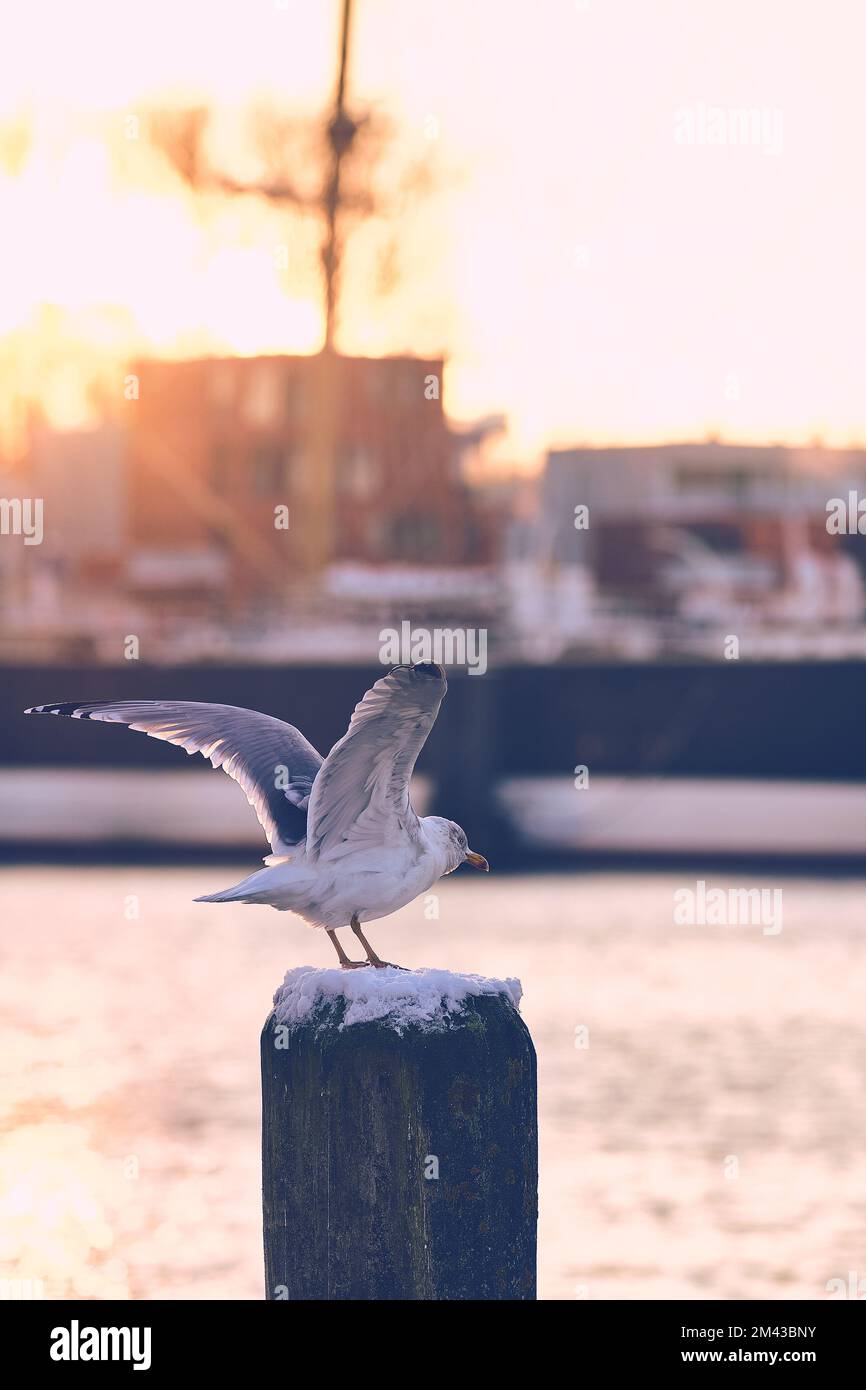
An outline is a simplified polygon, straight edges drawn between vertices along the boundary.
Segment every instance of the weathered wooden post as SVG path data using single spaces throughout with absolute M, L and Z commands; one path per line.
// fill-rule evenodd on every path
M 530 1300 L 536 1297 L 537 1145 L 535 1050 L 518 1010 L 520 985 L 439 971 L 311 970 L 289 971 L 262 1032 L 264 1245 L 267 1299 L 316 1300 Z

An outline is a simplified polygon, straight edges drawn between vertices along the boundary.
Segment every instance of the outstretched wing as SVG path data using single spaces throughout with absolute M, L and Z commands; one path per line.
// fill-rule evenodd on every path
M 417 817 L 409 802 L 409 782 L 415 763 L 434 723 L 447 686 L 443 669 L 431 662 L 397 667 L 373 685 L 354 710 L 347 732 L 327 756 L 313 786 L 308 811 L 307 852 L 311 857 L 338 856 L 342 847 L 353 850 L 386 842 L 390 835 L 417 834 Z
M 151 701 L 95 701 L 91 702 L 47 704 L 27 709 L 26 714 L 57 714 L 77 718 L 119 723 L 208 758 L 214 767 L 220 767 L 242 787 L 275 853 L 283 853 L 306 836 L 307 806 L 313 782 L 322 764 L 322 757 L 295 727 L 266 714 L 228 705 L 193 702 Z

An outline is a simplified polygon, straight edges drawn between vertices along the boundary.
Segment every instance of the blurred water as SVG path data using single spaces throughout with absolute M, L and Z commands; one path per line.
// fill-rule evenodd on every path
M 428 923 L 418 902 L 370 931 L 372 942 L 394 960 L 523 979 L 524 1009 L 539 1055 L 541 1140 L 540 1292 L 543 1298 L 821 1298 L 828 1279 L 866 1272 L 866 1124 L 863 1099 L 866 1067 L 864 891 L 861 882 L 749 878 L 736 886 L 783 888 L 784 928 L 774 937 L 755 927 L 674 926 L 671 895 L 691 880 L 672 874 L 483 878 L 465 873 L 441 883 L 441 920 Z M 251 1298 L 261 1297 L 258 1032 L 286 967 L 332 962 L 326 939 L 268 909 L 192 905 L 191 897 L 232 883 L 249 865 L 224 869 L 13 867 L 0 870 L 4 928 L 0 974 L 2 1109 L 0 1152 L 0 1277 L 41 1280 L 45 1296 Z

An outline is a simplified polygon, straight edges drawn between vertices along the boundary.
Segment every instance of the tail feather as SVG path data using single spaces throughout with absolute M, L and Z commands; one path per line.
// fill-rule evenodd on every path
M 258 903 L 267 902 L 271 895 L 269 886 L 262 886 L 261 879 L 264 871 L 259 870 L 234 886 L 216 893 L 202 896 L 195 898 L 194 902 L 235 902 Z
M 243 896 L 236 887 L 208 895 L 202 895 L 192 900 L 198 903 L 208 902 L 212 903 L 219 902 L 244 901 Z
M 192 901 L 199 903 L 213 903 L 240 902 L 248 904 L 261 904 L 277 906 L 270 901 L 270 894 L 266 890 L 254 891 L 243 891 L 239 888 L 197 897 Z

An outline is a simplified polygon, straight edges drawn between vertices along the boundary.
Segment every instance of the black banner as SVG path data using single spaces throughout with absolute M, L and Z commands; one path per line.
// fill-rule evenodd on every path
M 864 1332 L 863 1301 L 841 1297 L 820 1302 L 571 1302 L 510 1311 L 502 1349 L 508 1355 L 532 1328 L 533 1338 L 561 1333 L 571 1338 L 576 1373 L 592 1364 L 597 1372 L 639 1371 L 650 1375 L 682 1370 L 803 1367 L 825 1376 L 843 1366 L 857 1366 Z M 0 1329 L 8 1356 L 11 1349 L 21 1370 L 59 1377 L 99 1375 L 100 1371 L 159 1379 L 187 1372 L 225 1372 L 228 1365 L 289 1372 L 297 1355 L 314 1356 L 318 1319 L 311 1304 L 196 1302 L 31 1302 L 0 1304 Z M 387 1303 L 378 1311 L 366 1302 L 355 1312 L 345 1304 L 321 1306 L 322 1318 L 361 1339 L 395 1337 L 398 1345 L 425 1326 L 402 1309 L 397 1324 Z M 474 1303 L 471 1312 L 459 1303 L 431 1315 L 437 1328 L 454 1315 L 467 1332 L 498 1327 L 495 1309 Z M 523 1343 L 523 1352 L 541 1351 L 542 1342 Z M 348 1356 L 353 1342 L 342 1341 L 341 1351 Z M 327 1342 L 327 1365 L 334 1368 Z M 485 1342 L 485 1362 L 493 1344 Z

